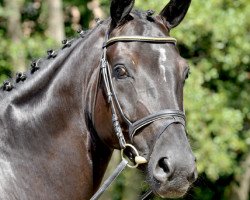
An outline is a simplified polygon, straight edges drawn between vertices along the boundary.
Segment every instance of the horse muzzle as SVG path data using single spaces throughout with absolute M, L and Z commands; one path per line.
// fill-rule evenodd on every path
M 165 198 L 176 198 L 181 197 L 186 194 L 187 191 L 191 185 L 197 178 L 197 172 L 196 167 L 195 158 L 192 152 L 186 136 L 185 127 L 178 123 L 169 125 L 158 134 L 158 138 L 155 143 L 148 165 L 148 169 L 149 183 L 153 191 L 158 195 Z

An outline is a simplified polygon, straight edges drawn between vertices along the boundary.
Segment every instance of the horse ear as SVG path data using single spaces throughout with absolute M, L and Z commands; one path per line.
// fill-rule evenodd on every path
M 180 24 L 181 20 L 182 21 L 186 14 L 189 8 L 191 1 L 192 0 L 170 0 L 170 1 L 165 8 L 161 11 L 160 15 L 164 17 L 168 23 L 168 27 L 171 28 L 173 28 Z
M 122 21 L 131 11 L 134 5 L 135 0 L 112 0 L 111 4 L 110 11 L 111 16 L 113 25 L 118 26 Z

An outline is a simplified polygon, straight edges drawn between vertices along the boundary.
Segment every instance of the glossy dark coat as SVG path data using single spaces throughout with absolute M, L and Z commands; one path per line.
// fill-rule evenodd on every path
M 168 36 L 170 29 L 178 25 L 185 15 L 191 1 L 172 0 L 163 10 L 160 15 L 151 18 L 144 12 L 130 12 L 135 1 L 123 1 L 113 0 L 111 4 L 111 18 L 101 23 L 82 38 L 74 39 L 71 46 L 59 51 L 57 57 L 44 58 L 38 61 L 39 70 L 28 74 L 26 81 L 15 84 L 10 92 L 0 91 L 0 199 L 9 200 L 19 199 L 28 200 L 40 199 L 53 200 L 61 199 L 86 200 L 90 198 L 99 186 L 114 148 L 120 148 L 113 132 L 109 105 L 106 98 L 100 73 L 100 62 L 105 35 L 109 29 L 112 36 L 127 35 L 134 35 L 160 37 Z M 176 47 L 171 44 L 134 43 L 117 43 L 109 47 L 107 54 L 113 75 L 114 86 L 125 115 L 132 121 L 139 119 L 151 113 L 165 109 L 176 109 L 183 110 L 183 84 L 188 71 L 188 67 L 185 60 L 181 58 Z M 195 162 L 184 129 L 181 125 L 172 125 L 160 138 L 156 138 L 157 132 L 166 123 L 162 120 L 156 122 L 142 130 L 135 136 L 134 143 L 142 155 L 148 159 L 149 163 L 141 168 L 147 171 L 149 183 L 155 193 L 163 197 L 176 197 L 184 195 L 190 185 L 196 178 Z M 127 127 L 123 124 L 124 133 L 128 143 Z M 119 71 L 121 67 L 126 70 L 122 77 Z

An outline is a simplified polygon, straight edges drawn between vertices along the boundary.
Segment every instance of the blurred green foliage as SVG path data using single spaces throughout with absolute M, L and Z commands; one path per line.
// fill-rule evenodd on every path
M 227 0 L 200 0 L 193 1 L 187 16 L 181 25 L 172 31 L 171 35 L 177 38 L 180 51 L 182 56 L 188 59 L 192 73 L 185 86 L 185 104 L 188 122 L 188 134 L 194 151 L 198 161 L 198 169 L 200 173 L 200 180 L 197 181 L 196 185 L 184 199 L 210 200 L 215 199 L 229 199 L 232 184 L 236 182 L 235 177 L 242 174 L 246 169 L 242 169 L 240 163 L 249 155 L 250 137 L 250 97 L 250 19 L 250 0 L 237 0 L 233 1 Z M 24 37 L 19 45 L 13 43 L 7 38 L 6 23 L 6 14 L 4 10 L 3 0 L 0 0 L 0 82 L 9 77 L 16 66 L 10 66 L 11 55 L 16 55 L 20 51 L 25 51 L 27 66 L 32 59 L 45 55 L 45 49 L 57 46 L 54 42 L 45 36 L 46 20 L 43 7 L 35 8 L 32 0 L 26 0 L 22 10 L 22 23 L 33 21 L 33 27 L 30 35 Z M 141 184 L 142 178 L 137 172 L 128 171 L 118 179 L 118 181 L 110 190 L 113 200 L 125 199 L 134 189 L 134 194 L 138 194 L 139 189 L 131 188 L 131 180 L 145 191 L 147 187 Z M 74 36 L 75 33 L 71 26 L 70 14 L 66 12 L 67 8 L 74 5 L 78 7 L 81 14 L 80 22 L 84 29 L 88 27 L 89 21 L 93 19 L 93 15 L 87 7 L 88 0 L 81 1 L 77 0 L 64 0 L 65 19 L 65 31 L 68 36 Z M 143 10 L 154 9 L 158 12 L 166 5 L 162 0 L 136 0 L 136 7 Z M 108 17 L 110 0 L 100 0 L 100 4 Z

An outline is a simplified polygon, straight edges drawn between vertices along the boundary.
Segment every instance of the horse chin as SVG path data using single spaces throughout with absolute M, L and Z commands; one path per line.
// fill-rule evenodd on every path
M 176 179 L 167 181 L 168 182 L 162 183 L 161 183 L 153 177 L 149 171 L 148 172 L 148 176 L 147 181 L 150 186 L 151 189 L 156 196 L 160 196 L 162 198 L 180 198 L 184 196 L 187 192 L 190 186 L 190 183 L 186 180 L 183 177 L 183 179 L 180 177 Z
M 167 193 L 165 192 L 162 194 L 158 192 L 156 193 L 154 193 L 162 198 L 173 198 L 171 199 L 179 198 L 183 197 L 186 193 L 187 192 L 183 192 L 177 191 L 179 192 L 175 191 L 168 191 Z
M 164 185 L 159 183 L 158 184 L 155 180 L 150 183 L 151 187 L 152 190 L 154 194 L 161 197 L 162 198 L 180 198 L 184 196 L 187 192 L 189 188 L 189 184 L 188 184 L 184 186 L 179 186 L 172 184 L 170 183 L 172 182 L 165 183 Z

